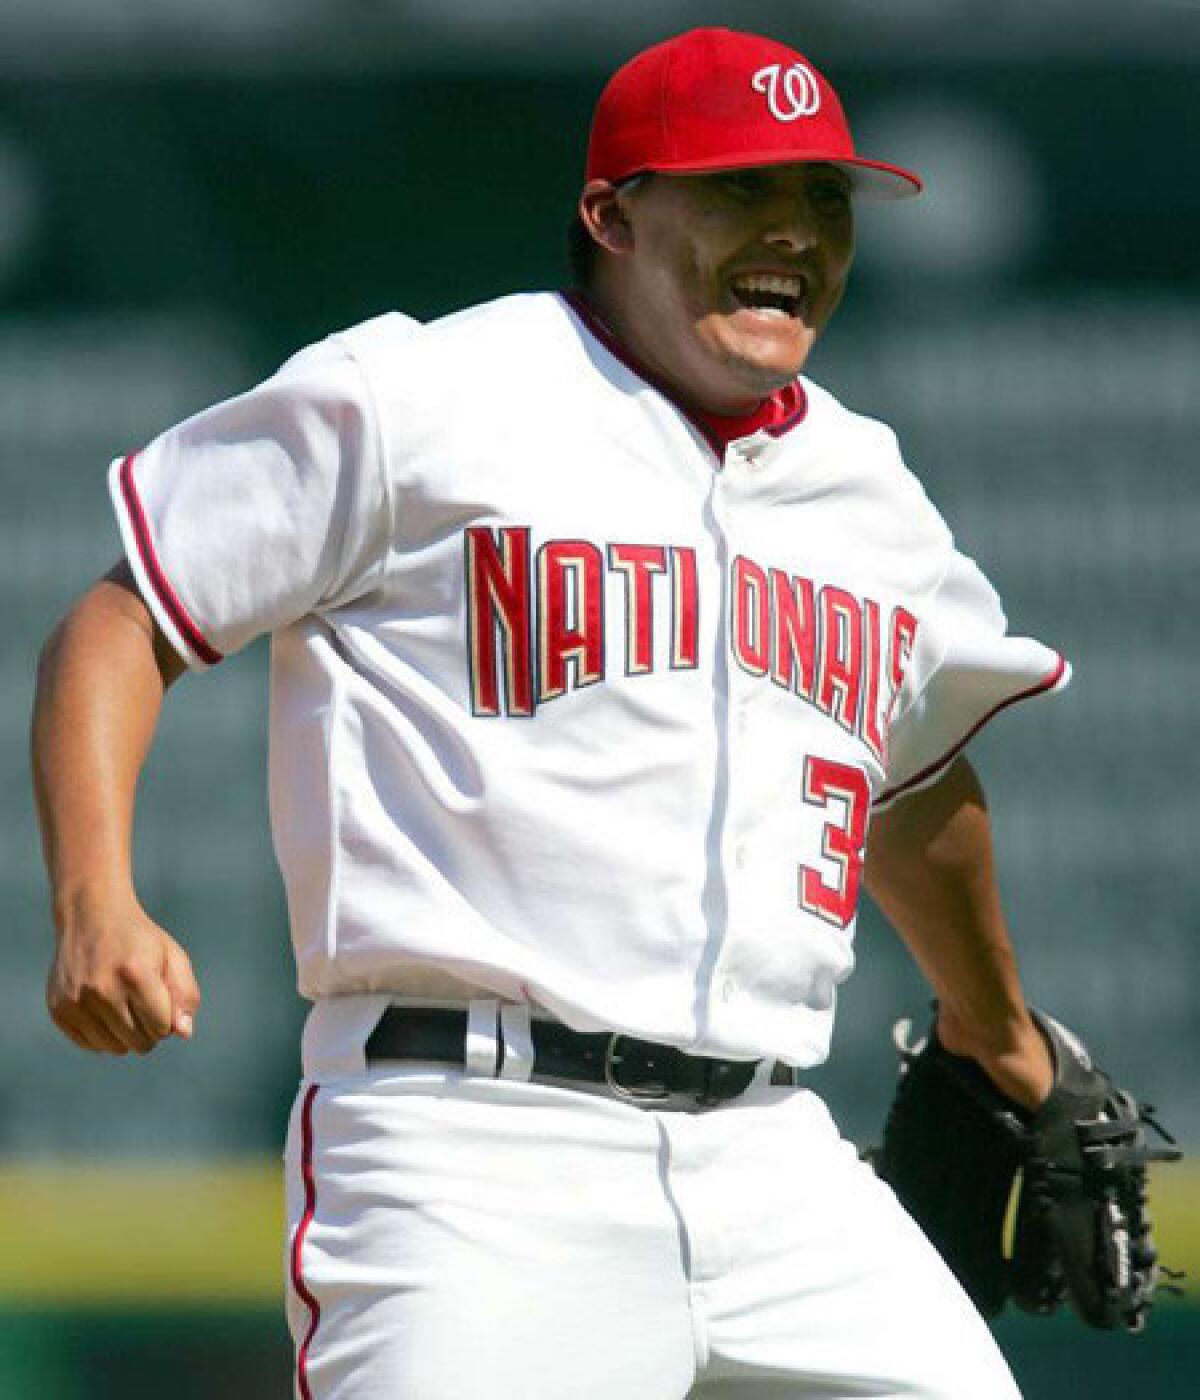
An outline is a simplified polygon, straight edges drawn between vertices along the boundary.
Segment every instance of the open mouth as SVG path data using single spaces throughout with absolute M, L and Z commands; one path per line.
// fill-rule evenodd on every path
M 798 318 L 803 313 L 807 289 L 807 279 L 799 274 L 752 273 L 735 276 L 730 283 L 730 292 L 740 307 L 750 310 L 777 314 L 790 318 Z

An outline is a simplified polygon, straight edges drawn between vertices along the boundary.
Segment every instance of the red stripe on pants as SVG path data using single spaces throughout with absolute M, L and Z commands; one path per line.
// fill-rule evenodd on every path
M 308 1354 L 320 1320 L 320 1306 L 303 1278 L 302 1257 L 303 1245 L 316 1208 L 316 1189 L 313 1165 L 313 1106 L 318 1090 L 314 1084 L 307 1090 L 302 1107 L 302 1122 L 301 1171 L 305 1195 L 304 1210 L 294 1236 L 291 1253 L 291 1281 L 296 1292 L 309 1311 L 309 1323 L 304 1339 L 297 1351 L 296 1366 L 297 1384 L 301 1400 L 313 1400 L 307 1376 Z

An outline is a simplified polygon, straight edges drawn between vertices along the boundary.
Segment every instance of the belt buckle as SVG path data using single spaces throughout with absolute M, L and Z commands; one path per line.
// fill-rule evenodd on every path
M 634 1038 L 615 1032 L 609 1038 L 605 1051 L 603 1067 L 605 1082 L 607 1086 L 617 1098 L 630 1102 L 659 1102 L 670 1098 L 671 1094 L 665 1084 L 660 1086 L 643 1088 L 630 1087 L 620 1083 L 614 1075 L 614 1066 L 620 1063 L 621 1058 L 617 1051 L 618 1042 Z

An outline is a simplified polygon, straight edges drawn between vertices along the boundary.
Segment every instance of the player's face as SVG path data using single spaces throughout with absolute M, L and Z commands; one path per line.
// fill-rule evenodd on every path
M 834 166 L 797 164 L 691 176 L 654 175 L 619 195 L 629 228 L 629 252 L 621 281 L 619 329 L 631 339 L 631 347 L 687 401 L 714 412 L 736 412 L 752 405 L 796 377 L 840 300 L 853 257 L 854 229 L 849 179 Z

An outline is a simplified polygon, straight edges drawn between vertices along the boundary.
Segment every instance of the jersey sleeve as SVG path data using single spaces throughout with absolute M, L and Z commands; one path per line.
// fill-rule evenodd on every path
M 1006 618 L 997 593 L 974 562 L 955 550 L 935 597 L 918 624 L 909 663 L 888 733 L 886 784 L 875 805 L 881 807 L 936 781 L 977 732 L 998 713 L 1019 701 L 1061 690 L 1070 680 L 1070 664 L 1055 651 L 1032 638 L 1008 635 Z
M 209 667 L 261 634 L 274 631 L 309 613 L 346 603 L 370 589 L 391 538 L 390 508 L 377 418 L 365 376 L 346 346 L 333 338 L 299 353 L 263 384 L 180 423 L 139 452 L 114 461 L 108 481 L 126 553 L 141 592 L 166 636 L 193 670 Z

